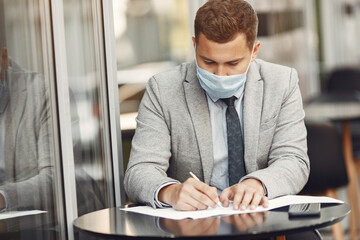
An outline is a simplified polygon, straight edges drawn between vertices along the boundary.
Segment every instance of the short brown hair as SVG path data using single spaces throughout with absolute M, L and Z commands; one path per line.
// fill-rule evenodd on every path
M 232 40 L 233 37 L 238 33 L 243 33 L 246 35 L 248 48 L 252 49 L 255 40 L 257 35 L 258 23 L 258 18 L 256 12 L 249 3 L 243 0 L 210 0 L 202 6 L 197 12 L 194 24 L 195 32 L 195 39 L 197 43 L 198 41 L 200 33 L 203 33 L 207 39 L 220 43 L 224 43 Z

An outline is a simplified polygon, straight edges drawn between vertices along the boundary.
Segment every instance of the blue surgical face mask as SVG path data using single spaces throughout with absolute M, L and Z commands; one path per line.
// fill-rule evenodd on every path
M 251 61 L 253 54 L 252 50 L 250 61 L 245 72 L 241 74 L 226 76 L 219 76 L 205 70 L 199 67 L 196 61 L 197 69 L 197 76 L 199 80 L 201 86 L 211 97 L 219 99 L 224 98 L 228 98 L 234 96 L 240 89 L 244 87 L 246 80 L 248 71 Z M 196 60 L 196 55 L 194 59 Z M 253 49 L 254 51 L 254 46 Z

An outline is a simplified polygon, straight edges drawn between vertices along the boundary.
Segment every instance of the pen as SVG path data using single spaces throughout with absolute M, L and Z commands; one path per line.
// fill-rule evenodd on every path
M 195 174 L 190 171 L 189 173 L 191 176 L 191 178 L 192 176 L 195 180 L 200 181 L 200 180 Z M 215 204 L 218 204 L 216 205 L 220 207 L 223 208 L 220 201 L 219 201 Z

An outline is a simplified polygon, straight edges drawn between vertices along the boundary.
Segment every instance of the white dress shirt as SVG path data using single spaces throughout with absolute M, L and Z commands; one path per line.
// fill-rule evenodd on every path
M 229 186 L 228 171 L 228 151 L 227 136 L 226 113 L 227 107 L 226 103 L 219 99 L 207 95 L 207 99 L 209 111 L 212 135 L 214 162 L 213 170 L 210 182 L 210 185 L 216 187 L 218 190 L 220 192 Z M 240 124 L 241 128 L 242 138 L 243 136 L 243 102 L 244 88 L 241 88 L 235 95 L 237 98 L 234 103 L 235 108 L 239 117 Z

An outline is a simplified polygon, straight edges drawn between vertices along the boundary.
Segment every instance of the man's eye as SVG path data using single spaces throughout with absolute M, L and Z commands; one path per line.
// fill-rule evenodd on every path
M 214 63 L 215 62 L 211 61 L 204 60 L 205 64 L 209 65 Z
M 236 66 L 239 62 L 229 62 L 228 64 L 232 66 Z

